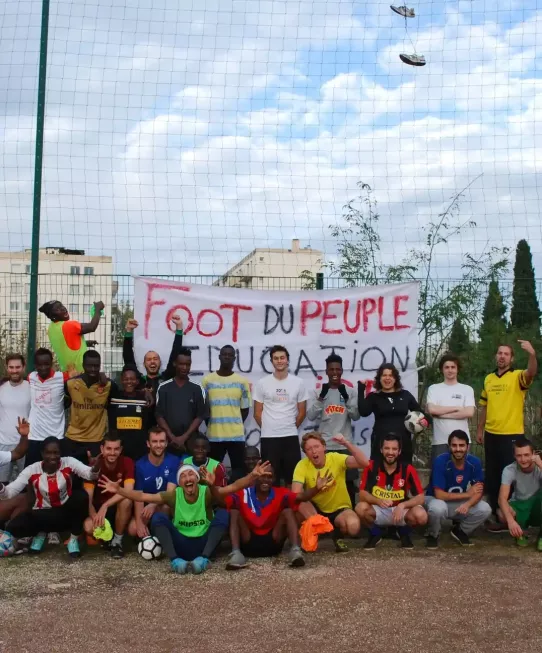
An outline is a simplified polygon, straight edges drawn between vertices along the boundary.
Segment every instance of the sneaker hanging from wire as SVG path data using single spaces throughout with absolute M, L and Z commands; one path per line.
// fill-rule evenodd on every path
M 398 55 L 403 63 L 414 66 L 426 66 L 426 61 L 424 55 L 410 54 L 403 54 Z
M 390 8 L 396 13 L 406 18 L 411 18 L 415 17 L 415 13 L 414 9 L 406 7 L 407 6 L 398 6 L 390 5 Z

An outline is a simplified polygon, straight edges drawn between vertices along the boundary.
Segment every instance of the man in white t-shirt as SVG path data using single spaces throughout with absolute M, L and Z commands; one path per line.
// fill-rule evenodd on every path
M 29 422 L 30 422 L 29 447 L 26 457 L 25 467 L 42 460 L 41 455 L 42 442 L 48 437 L 53 436 L 60 440 L 64 438 L 65 427 L 64 388 L 65 382 L 69 377 L 68 373 L 53 370 L 53 356 L 51 350 L 44 348 L 40 348 L 35 351 L 34 361 L 35 371 L 28 376 L 30 386 L 31 402 Z
M 25 360 L 21 354 L 16 353 L 7 355 L 5 362 L 7 377 L 0 386 L 0 451 L 10 452 L 18 445 L 20 437 L 17 430 L 19 419 L 28 419 L 30 410 L 30 385 L 24 378 Z M 0 483 L 7 483 L 20 473 L 24 467 L 24 458 L 0 465 Z
M 468 434 L 469 430 L 468 420 L 473 417 L 475 410 L 475 403 L 473 387 L 459 383 L 457 379 L 460 368 L 460 360 L 452 354 L 444 354 L 439 363 L 439 368 L 444 378 L 443 382 L 431 385 L 428 390 L 427 401 L 427 411 L 433 418 L 433 436 L 431 457 L 432 461 L 441 454 L 449 452 L 448 437 L 454 431 L 459 429 Z
M 308 393 L 301 379 L 289 373 L 289 353 L 285 347 L 276 344 L 270 351 L 270 357 L 274 370 L 273 374 L 259 380 L 253 388 L 254 410 L 254 418 L 261 430 L 260 448 L 262 460 L 271 462 L 278 483 L 282 477 L 287 485 L 291 485 L 294 470 L 301 457 L 299 438 L 299 428 L 305 418 Z

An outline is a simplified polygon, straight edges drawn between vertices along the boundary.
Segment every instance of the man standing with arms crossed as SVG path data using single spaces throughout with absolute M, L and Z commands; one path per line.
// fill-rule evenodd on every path
M 427 396 L 427 411 L 433 418 L 433 438 L 431 454 L 432 463 L 440 455 L 449 453 L 448 437 L 453 431 L 460 430 L 468 434 L 469 430 L 468 420 L 473 417 L 476 405 L 473 388 L 467 385 L 458 382 L 458 374 L 460 370 L 460 362 L 458 357 L 448 353 L 443 356 L 439 363 L 439 368 L 444 378 L 442 383 L 430 385 Z
M 287 486 L 291 485 L 295 467 L 301 458 L 298 430 L 305 418 L 308 393 L 301 379 L 289 373 L 289 353 L 285 347 L 277 345 L 270 349 L 270 357 L 274 370 L 273 374 L 259 380 L 254 389 L 254 418 L 261 430 L 260 448 L 262 460 L 269 461 L 275 473 L 278 485 L 282 478 Z
M 514 461 L 514 443 L 517 438 L 524 435 L 524 408 L 526 393 L 538 370 L 536 352 L 529 341 L 519 340 L 521 347 L 529 356 L 527 370 L 516 370 L 512 367 L 514 360 L 514 349 L 509 345 L 498 346 L 496 357 L 497 369 L 486 376 L 480 400 L 481 411 L 478 422 L 477 439 L 479 444 L 485 444 L 486 489 L 493 514 L 497 513 L 499 491 L 503 469 Z M 504 532 L 508 528 L 497 520 L 488 527 L 489 532 Z

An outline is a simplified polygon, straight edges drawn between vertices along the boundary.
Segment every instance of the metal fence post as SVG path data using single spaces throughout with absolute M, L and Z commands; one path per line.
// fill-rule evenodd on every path
M 42 10 L 40 46 L 36 132 L 33 205 L 32 242 L 30 280 L 29 315 L 28 343 L 27 348 L 27 359 L 28 371 L 33 370 L 33 362 L 37 332 L 37 304 L 40 236 L 41 198 L 42 185 L 43 151 L 47 62 L 48 34 L 50 0 L 42 0 Z

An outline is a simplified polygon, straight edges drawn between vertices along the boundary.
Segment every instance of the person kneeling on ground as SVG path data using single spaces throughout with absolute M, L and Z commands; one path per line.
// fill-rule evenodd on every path
M 517 545 L 521 547 L 528 546 L 528 539 L 525 531 L 530 526 L 541 526 L 537 544 L 537 550 L 542 553 L 542 459 L 534 450 L 532 442 L 524 437 L 518 437 L 514 443 L 514 452 L 515 462 L 504 468 L 502 475 L 502 482 L 499 493 L 499 509 L 497 514 L 500 521 L 506 524 L 510 533 L 516 540 Z M 513 492 L 510 498 L 513 485 Z
M 165 553 L 170 560 L 172 571 L 181 574 L 186 574 L 190 566 L 193 573 L 200 574 L 208 568 L 209 561 L 228 526 L 227 511 L 221 510 L 214 516 L 212 507 L 213 495 L 222 497 L 236 492 L 252 485 L 257 478 L 268 472 L 269 462 L 256 466 L 249 475 L 226 487 L 212 489 L 199 485 L 200 472 L 207 484 L 214 485 L 214 477 L 203 467 L 199 471 L 189 465 L 182 465 L 178 473 L 178 486 L 175 490 L 154 494 L 149 494 L 124 488 L 104 476 L 99 482 L 99 486 L 106 492 L 114 493 L 133 501 L 141 501 L 147 503 L 166 504 L 172 509 L 173 521 L 162 513 L 155 513 L 151 521 L 151 532 L 158 538 Z
M 18 417 L 18 423 L 17 430 L 20 436 L 19 442 L 13 450 L 9 451 L 0 451 L 0 467 L 4 465 L 8 465 L 25 457 L 29 444 L 28 436 L 29 434 L 29 423 L 23 418 Z M 25 494 L 20 494 L 13 498 L 0 501 L 0 526 L 4 526 L 4 523 L 15 517 L 19 514 L 26 511 L 28 502 L 27 498 Z
M 114 530 L 113 538 L 110 543 L 111 556 L 116 559 L 124 558 L 123 543 L 123 537 L 131 519 L 133 506 L 132 501 L 117 494 L 110 494 L 97 490 L 95 483 L 85 484 L 85 489 L 88 493 L 89 515 L 85 521 L 84 528 L 88 536 L 92 536 L 95 529 L 103 526 L 107 518 Z M 131 490 L 134 486 L 134 463 L 132 459 L 122 455 L 121 438 L 115 433 L 107 433 L 101 445 L 100 475 L 108 475 L 121 483 L 126 488 Z
M 434 549 L 438 547 L 438 540 L 444 520 L 451 519 L 454 523 L 450 535 L 462 546 L 471 546 L 469 536 L 491 516 L 491 509 L 489 504 L 482 500 L 484 485 L 484 479 L 481 461 L 476 457 L 469 454 L 469 437 L 465 431 L 455 429 L 448 438 L 449 453 L 444 453 L 436 457 L 433 463 L 430 482 L 426 493 L 425 506 L 428 516 L 427 548 Z
M 373 550 L 382 541 L 382 527 L 393 526 L 398 527 L 401 548 L 414 548 L 409 534 L 412 527 L 425 525 L 427 521 L 427 514 L 423 507 L 424 499 L 423 489 L 416 471 L 413 466 L 399 461 L 401 454 L 400 436 L 391 433 L 383 438 L 381 448 L 381 461 L 371 460 L 364 471 L 360 486 L 360 501 L 355 508 L 362 524 L 370 528 L 370 536 L 363 548 Z
M 14 481 L 6 486 L 0 484 L 0 500 L 13 498 L 29 486 L 33 492 L 35 497 L 32 509 L 17 516 L 6 525 L 6 529 L 16 539 L 33 537 L 29 552 L 36 553 L 41 552 L 48 532 L 70 531 L 70 536 L 67 542 L 67 550 L 71 557 L 79 557 L 80 553 L 78 538 L 83 530 L 83 523 L 88 514 L 88 498 L 83 489 L 73 489 L 73 474 L 88 481 L 96 479 L 99 474 L 100 461 L 99 456 L 92 468 L 71 457 L 61 457 L 60 441 L 52 436 L 45 439 L 42 444 L 42 461 L 26 467 Z
M 302 493 L 297 494 L 287 488 L 274 486 L 274 473 L 271 467 L 269 473 L 257 479 L 254 486 L 225 497 L 225 503 L 230 513 L 230 534 L 232 549 L 226 568 L 231 571 L 247 567 L 246 557 L 274 557 L 282 552 L 287 537 L 291 543 L 288 559 L 289 565 L 293 567 L 300 567 L 306 564 L 299 544 L 298 527 L 294 512 L 298 510 L 300 502 L 311 500 L 333 480 L 331 477 L 317 477 L 315 487 Z
M 334 435 L 332 440 L 342 448 L 349 451 L 350 455 L 333 452 L 326 452 L 325 440 L 321 434 L 310 431 L 303 436 L 301 446 L 306 456 L 296 466 L 293 477 L 292 492 L 296 494 L 315 488 L 320 474 L 330 478 L 330 482 L 312 498 L 312 502 L 301 503 L 299 507 L 300 518 L 304 520 L 318 513 L 328 518 L 334 528 L 333 536 L 336 552 L 343 552 L 349 550 L 341 536 L 356 537 L 360 530 L 360 519 L 353 510 L 347 487 L 346 474 L 348 469 L 364 469 L 370 463 L 362 450 L 350 442 L 341 434 Z

